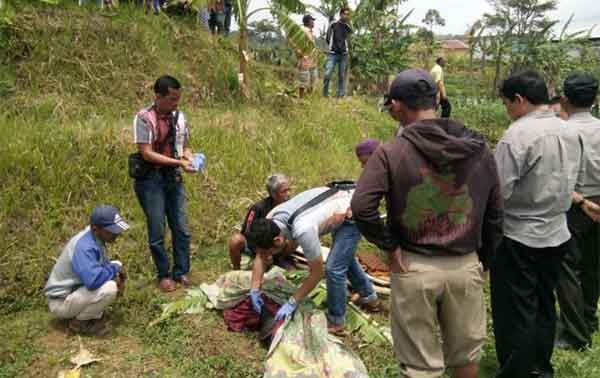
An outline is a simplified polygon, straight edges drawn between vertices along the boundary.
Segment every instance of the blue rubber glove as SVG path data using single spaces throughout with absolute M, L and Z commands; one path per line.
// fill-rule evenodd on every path
M 275 316 L 275 321 L 279 321 L 288 317 L 292 315 L 296 309 L 297 308 L 297 304 L 296 303 L 292 303 L 288 301 L 279 309 Z
M 204 154 L 200 153 L 196 153 L 195 155 L 194 153 L 194 158 L 192 162 L 192 164 L 195 170 L 198 171 L 204 169 L 206 158 Z
M 263 301 L 260 289 L 251 289 L 250 291 L 250 295 L 253 309 L 256 313 L 261 314 L 263 305 L 264 305 L 264 301 Z

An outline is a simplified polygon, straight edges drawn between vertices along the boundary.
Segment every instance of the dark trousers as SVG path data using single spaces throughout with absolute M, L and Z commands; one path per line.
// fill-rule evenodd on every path
M 440 100 L 440 105 L 442 110 L 441 114 L 441 118 L 450 118 L 452 108 L 451 104 L 447 98 Z
M 599 225 L 590 218 L 578 207 L 572 207 L 567 214 L 568 225 L 574 241 L 562 261 L 557 289 L 557 295 L 560 306 L 559 338 L 577 348 L 591 347 L 592 335 L 598 328 L 597 307 L 600 292 L 599 288 L 600 268 L 600 256 Z
M 532 248 L 504 236 L 491 267 L 491 293 L 492 313 L 497 357 L 500 367 L 495 378 L 529 378 L 533 370 L 553 374 L 553 369 L 550 361 L 552 356 L 556 323 L 556 314 L 554 293 L 561 261 L 568 247 L 568 242 L 557 247 L 543 248 Z
M 190 233 L 187 228 L 187 220 L 185 210 L 185 193 L 181 175 L 173 170 L 162 170 L 154 169 L 146 177 L 135 180 L 134 189 L 140 204 L 146 216 L 149 246 L 156 266 L 159 279 L 171 277 L 176 279 L 189 272 Z M 165 228 L 165 217 L 171 230 L 174 265 L 172 273 L 170 273 L 169 258 L 164 244 Z

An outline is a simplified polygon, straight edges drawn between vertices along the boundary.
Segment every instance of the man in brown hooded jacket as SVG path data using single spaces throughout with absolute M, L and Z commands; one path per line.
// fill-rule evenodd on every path
M 503 206 L 495 160 L 483 136 L 454 121 L 435 118 L 436 84 L 425 70 L 411 69 L 399 73 L 391 85 L 385 102 L 391 116 L 402 124 L 403 130 L 392 142 L 381 146 L 371 156 L 358 182 L 351 206 L 359 230 L 369 240 L 390 254 L 391 282 L 392 334 L 401 377 L 441 377 L 447 367 L 454 370 L 454 377 L 477 377 L 480 357 L 486 336 L 486 316 L 483 292 L 484 273 L 502 235 Z M 387 207 L 388 223 L 384 224 L 377 209 L 383 196 Z M 444 342 L 439 341 L 438 326 Z

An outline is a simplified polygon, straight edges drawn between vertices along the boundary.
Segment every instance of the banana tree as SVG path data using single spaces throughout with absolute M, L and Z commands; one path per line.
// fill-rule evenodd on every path
M 305 11 L 306 7 L 300 0 L 274 0 L 268 7 L 264 7 L 249 11 L 249 8 L 251 0 L 236 0 L 235 13 L 238 21 L 239 29 L 239 40 L 238 44 L 239 56 L 239 77 L 243 94 L 246 98 L 250 97 L 249 71 L 248 69 L 249 59 L 248 36 L 248 22 L 250 18 L 258 13 L 267 11 L 272 13 L 279 21 L 280 25 L 287 35 L 293 34 L 296 40 L 309 38 L 303 33 L 298 33 L 299 26 L 287 17 L 287 13 L 301 13 Z M 280 20 L 286 20 L 290 22 L 283 22 Z M 304 40 L 303 44 L 307 43 Z

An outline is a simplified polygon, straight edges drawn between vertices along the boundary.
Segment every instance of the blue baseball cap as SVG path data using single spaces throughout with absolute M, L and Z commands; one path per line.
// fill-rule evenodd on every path
M 102 205 L 95 208 L 92 213 L 90 219 L 90 224 L 98 227 L 114 234 L 119 234 L 126 230 L 130 227 L 122 218 L 115 207 L 108 205 Z

